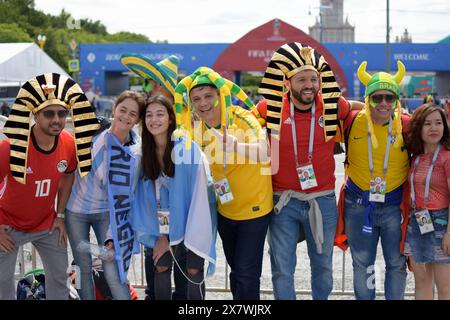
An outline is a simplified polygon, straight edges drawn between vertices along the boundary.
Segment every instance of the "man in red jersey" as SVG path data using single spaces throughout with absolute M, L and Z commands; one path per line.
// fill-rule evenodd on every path
M 0 299 L 14 299 L 14 272 L 19 246 L 31 242 L 36 248 L 42 260 L 46 275 L 46 299 L 68 299 L 69 293 L 66 283 L 67 277 L 66 273 L 68 265 L 66 241 L 67 237 L 64 222 L 64 209 L 70 193 L 74 177 L 73 173 L 77 168 L 77 162 L 82 175 L 88 173 L 91 165 L 90 146 L 93 135 L 99 126 L 91 106 L 78 84 L 71 79 L 61 75 L 49 73 L 38 76 L 25 83 L 19 92 L 3 130 L 7 138 L 0 142 L 0 180 L 5 183 L 3 193 L 0 198 Z M 69 132 L 62 130 L 71 109 L 74 127 L 75 140 Z M 31 126 L 30 115 L 33 113 L 35 124 Z M 57 206 L 54 204 L 57 197 Z
M 267 128 L 270 133 L 272 176 L 274 195 L 274 211 L 269 226 L 268 240 L 270 248 L 273 290 L 275 298 L 285 300 L 296 299 L 294 280 L 294 275 L 297 259 L 296 253 L 297 241 L 302 234 L 306 239 L 311 268 L 312 299 L 327 299 L 331 292 L 333 283 L 332 270 L 332 261 L 333 245 L 337 219 L 337 211 L 335 193 L 335 179 L 334 144 L 339 125 L 339 121 L 345 119 L 352 107 L 362 108 L 363 104 L 355 101 L 351 103 L 344 99 L 329 65 L 321 54 L 312 48 L 296 42 L 283 45 L 275 51 L 269 63 L 259 89 L 264 98 L 257 106 L 259 112 L 266 121 Z

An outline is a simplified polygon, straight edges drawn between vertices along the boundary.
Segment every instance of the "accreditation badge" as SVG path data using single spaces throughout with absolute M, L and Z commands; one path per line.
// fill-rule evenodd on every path
M 432 220 L 428 210 L 426 209 L 420 211 L 416 211 L 414 214 L 420 230 L 421 234 L 426 234 L 434 231 L 434 228 Z
M 161 234 L 169 234 L 169 222 L 170 212 L 167 210 L 158 210 L 159 231 L 160 233 Z
M 228 180 L 225 178 L 222 179 L 214 182 L 214 188 L 216 193 L 219 198 L 220 202 L 222 205 L 227 203 L 233 200 L 234 199 L 231 190 Z
M 376 178 L 370 180 L 370 186 L 369 201 L 373 202 L 377 202 L 384 203 L 385 201 L 386 185 L 386 181 L 380 177 L 374 177 Z
M 296 169 L 299 181 L 300 181 L 301 189 L 304 190 L 312 188 L 318 186 L 316 178 L 313 167 L 311 163 L 303 165 L 301 165 L 297 166 Z

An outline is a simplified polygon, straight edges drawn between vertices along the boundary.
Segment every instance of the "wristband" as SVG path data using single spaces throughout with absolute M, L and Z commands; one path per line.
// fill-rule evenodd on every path
M 64 219 L 65 217 L 65 213 L 57 213 L 56 216 L 58 218 Z

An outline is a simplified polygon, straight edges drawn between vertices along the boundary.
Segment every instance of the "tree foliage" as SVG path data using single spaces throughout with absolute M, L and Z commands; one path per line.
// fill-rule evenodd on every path
M 13 42 L 29 42 L 36 41 L 38 35 L 45 35 L 46 39 L 44 50 L 64 69 L 67 67 L 67 62 L 71 55 L 70 43 L 73 38 L 78 44 L 93 43 L 137 43 L 152 42 L 144 35 L 124 31 L 112 34 L 108 33 L 106 27 L 99 20 L 83 19 L 76 21 L 71 14 L 63 9 L 58 15 L 54 16 L 35 9 L 34 0 L 0 0 L 0 43 Z
M 33 41 L 31 37 L 15 23 L 11 23 L 13 24 L 0 24 L 0 43 L 15 42 L 29 42 Z

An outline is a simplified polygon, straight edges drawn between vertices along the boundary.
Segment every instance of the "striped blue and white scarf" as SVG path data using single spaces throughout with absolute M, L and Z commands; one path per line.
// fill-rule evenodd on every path
M 130 214 L 132 199 L 132 193 L 134 178 L 135 159 L 129 147 L 122 145 L 113 134 L 106 134 L 106 152 L 107 156 L 106 167 L 106 174 L 108 198 L 110 217 L 110 226 L 115 249 L 116 257 L 119 273 L 121 283 L 125 283 L 133 252 L 138 254 L 139 248 L 130 221 Z

